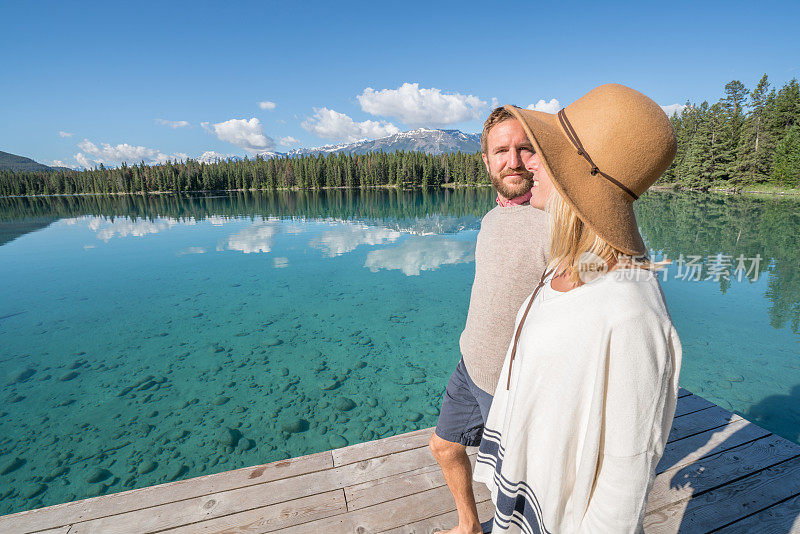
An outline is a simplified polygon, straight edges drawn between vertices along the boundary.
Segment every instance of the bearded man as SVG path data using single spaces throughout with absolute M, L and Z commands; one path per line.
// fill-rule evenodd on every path
M 496 108 L 485 122 L 481 138 L 482 157 L 497 194 L 497 205 L 484 216 L 477 239 L 475 273 L 466 325 L 460 339 L 461 358 L 446 388 L 435 433 L 430 439 L 429 446 L 442 471 L 456 504 L 459 522 L 448 534 L 471 534 L 491 531 L 491 521 L 482 526 L 479 520 L 471 482 L 471 466 L 465 447 L 479 445 L 495 389 L 513 332 L 516 314 L 540 278 L 546 266 L 547 232 L 547 218 L 543 210 L 546 197 L 536 190 L 533 174 L 529 171 L 535 151 L 521 123 L 505 108 Z

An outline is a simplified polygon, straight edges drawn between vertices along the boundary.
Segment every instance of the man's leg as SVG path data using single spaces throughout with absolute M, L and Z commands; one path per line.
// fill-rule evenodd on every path
M 481 534 L 482 528 L 478 516 L 472 485 L 472 468 L 464 445 L 444 440 L 434 433 L 428 443 L 434 457 L 440 466 L 449 489 L 454 498 L 458 515 L 458 525 L 453 529 L 440 532 L 452 534 Z

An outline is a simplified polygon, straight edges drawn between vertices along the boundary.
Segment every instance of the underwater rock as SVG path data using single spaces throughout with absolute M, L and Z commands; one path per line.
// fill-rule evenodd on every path
M 367 365 L 367 363 L 363 361 L 356 362 L 355 369 L 362 369 L 366 367 Z
M 283 342 L 282 340 L 276 337 L 269 337 L 264 339 L 263 344 L 264 346 L 268 347 L 272 347 L 277 346 L 282 344 Z
M 333 379 L 327 379 L 322 381 L 319 385 L 320 389 L 328 391 L 333 390 L 337 388 L 341 385 L 340 381 Z
M 289 374 L 289 369 L 285 367 L 282 368 L 278 370 L 278 374 L 281 376 L 288 376 Z
M 433 406 L 429 406 L 424 409 L 424 410 L 426 414 L 434 416 L 438 416 L 440 412 L 440 408 Z
M 214 399 L 213 404 L 217 405 L 218 406 L 223 405 L 230 401 L 230 398 L 226 396 L 222 395 L 220 395 Z
M 332 448 L 339 448 L 347 446 L 349 444 L 347 440 L 343 436 L 336 434 L 332 434 L 328 439 L 329 443 Z
M 70 381 L 79 376 L 79 373 L 75 372 L 76 371 L 71 371 L 60 378 L 60 381 Z
M 30 499 L 46 491 L 48 487 L 46 484 L 38 483 L 39 484 L 34 483 L 21 488 L 20 492 L 20 496 L 25 499 Z
M 0 466 L 0 475 L 5 475 L 10 473 L 18 469 L 27 462 L 26 460 L 18 457 L 17 457 L 5 463 Z
M 423 416 L 421 413 L 414 411 L 410 412 L 406 415 L 406 420 L 412 422 L 417 422 L 421 420 Z
M 177 441 L 189 435 L 188 431 L 184 429 L 175 429 L 169 433 L 169 439 L 172 441 Z
M 74 370 L 79 368 L 87 364 L 87 360 L 83 359 L 76 359 L 69 367 L 69 369 Z
M 94 468 L 89 474 L 86 478 L 86 482 L 92 484 L 103 481 L 109 478 L 112 474 L 109 470 L 102 468 Z
M 28 380 L 36 373 L 35 369 L 29 367 L 17 374 L 9 384 L 10 385 L 24 382 Z
M 288 433 L 292 434 L 301 432 L 305 432 L 309 428 L 309 424 L 306 420 L 299 418 L 295 418 L 283 422 L 281 425 L 282 430 Z
M 369 407 L 373 407 L 377 406 L 378 403 L 376 399 L 372 397 L 367 397 L 365 398 L 365 402 Z
M 175 464 L 172 469 L 168 472 L 167 476 L 167 480 L 171 481 L 175 480 L 185 474 L 190 469 L 186 465 L 182 464 Z
M 149 473 L 153 471 L 158 467 L 158 463 L 154 461 L 150 460 L 144 462 L 140 464 L 137 470 L 138 474 L 145 474 Z
M 401 396 L 403 397 L 395 397 L 395 402 L 402 403 L 408 402 L 409 398 L 410 397 L 406 396 Z
M 348 411 L 354 409 L 356 406 L 355 402 L 350 399 L 346 397 L 338 397 L 333 403 L 336 408 L 342 411 Z
M 240 440 L 238 445 L 238 449 L 242 451 L 247 451 L 253 449 L 255 446 L 255 441 L 251 439 L 247 438 L 244 438 Z
M 242 436 L 241 432 L 239 430 L 230 428 L 231 427 L 226 427 L 219 430 L 215 438 L 218 443 L 224 446 L 229 447 L 236 447 L 238 443 Z

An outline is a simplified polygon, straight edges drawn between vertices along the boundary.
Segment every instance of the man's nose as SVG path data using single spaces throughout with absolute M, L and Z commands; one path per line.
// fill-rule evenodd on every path
M 508 166 L 511 168 L 516 168 L 520 166 L 521 159 L 517 150 L 509 150 L 509 157 Z

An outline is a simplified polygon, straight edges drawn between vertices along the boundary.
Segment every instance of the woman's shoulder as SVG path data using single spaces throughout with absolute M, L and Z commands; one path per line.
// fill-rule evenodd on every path
M 597 284 L 597 293 L 591 297 L 598 300 L 608 312 L 610 319 L 622 320 L 650 314 L 656 317 L 669 319 L 665 298 L 658 279 L 657 273 L 649 270 L 638 268 L 613 269 L 599 279 L 588 285 Z

